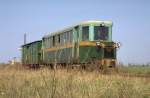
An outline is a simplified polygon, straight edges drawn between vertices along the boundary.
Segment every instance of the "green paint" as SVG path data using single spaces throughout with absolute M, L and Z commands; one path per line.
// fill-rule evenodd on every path
M 96 46 L 80 46 L 79 50 L 80 48 L 80 52 L 79 55 L 80 53 L 79 60 L 80 58 L 80 63 L 88 63 L 94 61 L 92 60 L 96 61 L 99 61 L 106 58 L 104 57 L 105 53 L 104 55 L 104 49 L 105 49 L 107 48 L 103 48 Z M 116 49 L 115 49 L 112 47 L 113 43 L 114 42 L 102 42 L 104 41 L 100 42 L 103 43 L 108 47 L 109 47 L 113 48 L 114 52 L 113 50 L 114 56 L 115 57 L 109 57 L 109 59 L 116 59 Z
M 111 43 L 112 39 L 112 26 L 109 26 L 109 37 L 108 41 L 110 41 Z
M 89 27 L 89 40 L 92 41 L 94 40 L 94 26 L 91 24 Z
M 73 59 L 72 56 L 72 49 L 74 48 L 66 48 L 64 49 L 60 49 L 57 51 L 44 52 L 45 54 L 45 58 L 44 62 L 48 64 L 51 64 L 56 62 L 57 63 L 71 63 Z

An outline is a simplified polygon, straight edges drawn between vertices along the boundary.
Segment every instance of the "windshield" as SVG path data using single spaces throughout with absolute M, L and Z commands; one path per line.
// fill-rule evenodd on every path
M 108 27 L 104 26 L 95 26 L 94 29 L 95 34 L 94 39 L 95 40 L 108 40 Z

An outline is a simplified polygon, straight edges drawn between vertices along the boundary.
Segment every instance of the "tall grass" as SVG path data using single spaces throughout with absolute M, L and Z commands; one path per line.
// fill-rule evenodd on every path
M 69 70 L 69 71 L 65 69 L 52 70 L 45 68 L 37 70 L 28 70 L 17 67 L 18 68 L 2 67 L 4 68 L 0 68 L 0 98 L 150 98 L 150 78 L 130 77 L 125 77 L 117 75 L 118 74 L 112 75 L 104 75 L 98 73 L 100 72 L 90 72 L 74 70 Z
M 121 66 L 123 67 L 118 67 L 119 71 L 122 73 L 127 73 L 137 75 L 149 75 L 150 77 L 150 66 Z

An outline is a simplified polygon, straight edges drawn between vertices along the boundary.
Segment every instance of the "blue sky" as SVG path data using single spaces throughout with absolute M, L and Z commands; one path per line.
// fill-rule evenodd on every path
M 122 43 L 122 47 L 118 51 L 118 60 L 125 63 L 149 63 L 150 61 L 150 4 L 150 0 L 0 0 L 0 46 L 1 44 L 0 53 L 0 62 L 6 62 L 13 57 L 20 57 L 20 52 L 18 49 L 23 43 L 23 34 L 27 31 L 27 41 L 29 42 L 37 40 L 49 32 L 56 31 L 62 29 L 67 26 L 78 23 L 82 21 L 89 20 L 112 20 L 114 24 L 113 27 L 113 41 L 117 41 Z

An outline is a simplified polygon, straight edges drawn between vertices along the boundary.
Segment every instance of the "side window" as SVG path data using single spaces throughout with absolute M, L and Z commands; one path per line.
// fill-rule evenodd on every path
M 69 42 L 70 33 L 68 32 L 66 32 L 66 43 L 70 43 Z
M 55 46 L 55 36 L 53 36 L 53 46 Z
M 52 37 L 50 37 L 50 47 L 52 47 Z
M 49 38 L 47 38 L 47 48 L 49 48 Z
M 46 45 L 46 38 L 44 38 L 44 47 L 47 48 Z
M 86 26 L 82 27 L 82 40 L 85 41 L 89 40 L 89 26 Z
M 58 44 L 60 44 L 60 33 L 58 36 Z
M 43 48 L 45 48 L 45 38 L 43 38 L 43 43 L 42 41 L 43 45 Z
M 59 45 L 58 44 L 58 37 L 59 36 L 55 35 L 55 46 Z
M 48 38 L 46 38 L 46 48 L 48 48 Z
M 50 36 L 48 39 L 48 46 L 50 49 Z
M 63 33 L 64 37 L 63 43 L 65 44 L 67 41 L 67 33 L 65 33 L 67 32 Z
M 64 34 L 60 34 L 60 42 L 62 46 L 63 44 L 63 38 L 64 40 L 63 35 Z
M 72 41 L 72 34 L 73 36 L 72 32 L 73 33 L 71 29 L 70 34 L 70 44 Z

